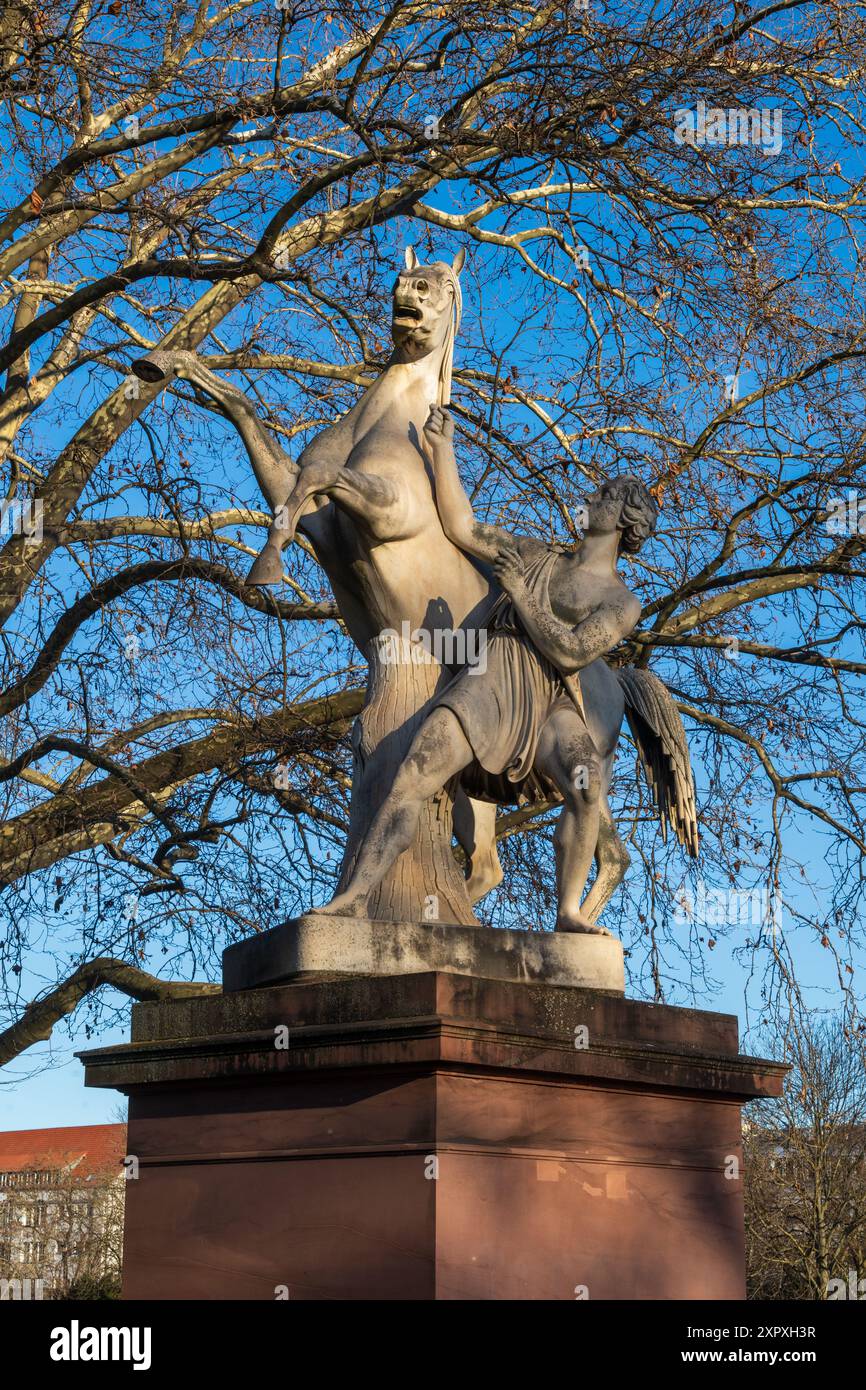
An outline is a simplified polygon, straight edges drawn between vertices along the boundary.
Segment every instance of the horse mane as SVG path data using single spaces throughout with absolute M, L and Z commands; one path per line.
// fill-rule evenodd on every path
M 447 283 L 451 285 L 453 296 L 452 309 L 443 346 L 443 353 L 439 369 L 437 405 L 448 407 L 451 402 L 451 392 L 454 352 L 456 337 L 462 317 L 462 292 L 458 276 L 446 262 L 434 262 L 435 269 L 442 273 Z

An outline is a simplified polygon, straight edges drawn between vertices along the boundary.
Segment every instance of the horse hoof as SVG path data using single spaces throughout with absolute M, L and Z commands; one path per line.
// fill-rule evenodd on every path
M 281 584 L 283 576 L 283 566 L 278 552 L 266 547 L 255 560 L 246 578 L 248 584 L 259 586 L 271 586 Z

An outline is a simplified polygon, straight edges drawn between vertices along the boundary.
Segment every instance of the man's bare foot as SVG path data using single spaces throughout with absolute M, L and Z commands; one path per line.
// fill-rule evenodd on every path
M 316 915 L 334 915 L 360 917 L 365 916 L 366 904 L 366 895 L 360 896 L 343 893 L 337 895 L 328 903 L 311 911 Z
M 605 928 L 592 922 L 581 914 L 577 913 L 573 915 L 565 914 L 560 914 L 557 921 L 556 930 L 565 932 L 589 934 L 612 937 L 612 933 Z

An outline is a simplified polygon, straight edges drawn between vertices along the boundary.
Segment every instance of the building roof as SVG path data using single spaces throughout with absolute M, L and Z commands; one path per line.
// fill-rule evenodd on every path
M 78 1175 L 85 1177 L 112 1170 L 120 1170 L 120 1163 L 126 1151 L 126 1125 L 110 1124 L 0 1132 L 0 1172 L 39 1171 L 73 1167 Z

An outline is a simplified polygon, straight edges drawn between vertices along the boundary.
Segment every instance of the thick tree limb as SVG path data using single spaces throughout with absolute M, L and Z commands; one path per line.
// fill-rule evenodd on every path
M 204 579 L 229 593 L 250 609 L 286 620 L 318 620 L 339 617 L 334 602 L 312 603 L 287 603 L 254 586 L 250 586 L 226 567 L 194 557 L 187 557 L 178 561 L 158 560 L 144 562 L 120 571 L 96 586 L 68 609 L 58 621 L 27 675 L 0 694 L 0 716 L 7 714 L 25 703 L 42 688 L 58 664 L 66 647 L 76 632 L 87 619 L 133 588 L 152 582 L 176 582 L 194 578 Z
M 254 724 L 222 725 L 200 738 L 192 740 L 129 767 L 125 780 L 110 775 L 80 791 L 59 793 L 25 813 L 0 825 L 0 884 L 9 883 L 31 871 L 51 865 L 71 852 L 70 839 L 88 844 L 109 839 L 108 828 L 123 829 L 124 813 L 130 813 L 138 799 L 137 790 L 143 789 L 152 795 L 218 768 L 231 768 L 247 755 L 276 745 L 310 728 L 329 728 L 332 734 L 342 730 L 362 709 L 364 694 L 362 690 L 350 690 L 282 710 Z
M 138 1001 L 150 1001 L 201 996 L 220 992 L 220 985 L 203 982 L 165 981 L 125 962 L 107 957 L 99 957 L 81 966 L 60 985 L 27 1006 L 19 1020 L 0 1034 L 0 1066 L 5 1065 L 35 1044 L 49 1039 L 56 1024 L 64 1017 L 72 1013 L 83 998 L 104 986 L 109 986 Z

